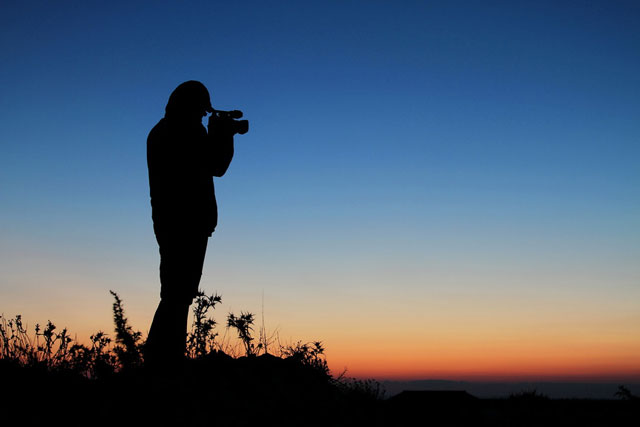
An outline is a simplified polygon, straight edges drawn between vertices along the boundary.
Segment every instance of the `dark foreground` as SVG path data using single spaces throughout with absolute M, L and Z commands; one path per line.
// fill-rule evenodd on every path
M 613 426 L 636 425 L 640 418 L 640 400 L 552 400 L 531 392 L 503 399 L 478 399 L 464 392 L 408 392 L 385 400 L 373 383 L 330 379 L 319 370 L 296 362 L 267 355 L 234 359 L 222 354 L 198 360 L 192 360 L 177 372 L 152 371 L 137 368 L 92 380 L 67 372 L 53 372 L 35 367 L 25 368 L 0 360 L 2 425 L 135 426 L 169 425 L 182 426 L 254 426 L 258 425 L 299 426 L 576 426 L 592 425 Z
M 539 396 L 523 394 L 515 397 L 500 399 L 476 399 L 470 395 L 462 396 L 454 396 L 455 392 L 424 392 L 424 397 L 417 391 L 415 398 L 403 394 L 382 403 L 383 418 L 391 425 L 460 426 L 610 426 L 636 425 L 640 418 L 640 402 L 628 400 L 550 399 Z

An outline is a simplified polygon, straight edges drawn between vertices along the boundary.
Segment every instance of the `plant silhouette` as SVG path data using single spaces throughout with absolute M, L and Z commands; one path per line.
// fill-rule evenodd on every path
M 203 292 L 199 291 L 195 299 L 195 303 L 192 309 L 193 319 L 191 330 L 188 334 L 187 339 L 187 355 L 192 358 L 196 358 L 203 357 L 214 350 L 215 343 L 215 339 L 219 334 L 213 331 L 216 325 L 216 321 L 211 317 L 207 317 L 209 310 L 213 310 L 216 304 L 221 303 L 221 296 L 215 294 L 208 296 Z
M 254 316 L 252 313 L 241 312 L 240 316 L 236 316 L 232 313 L 229 314 L 227 320 L 227 327 L 236 329 L 239 337 L 241 340 L 245 348 L 246 355 L 249 356 L 255 355 L 255 348 L 252 342 L 253 338 L 251 334 L 253 330 Z
M 109 403 L 123 415 L 120 424 L 142 425 L 171 423 L 177 425 L 196 423 L 211 423 L 209 406 L 214 402 L 217 406 L 226 408 L 225 415 L 218 414 L 216 425 L 255 425 L 275 404 L 290 407 L 291 424 L 284 422 L 280 425 L 299 425 L 292 420 L 303 418 L 307 412 L 323 407 L 327 414 L 342 411 L 354 402 L 375 401 L 380 399 L 357 383 L 344 378 L 333 378 L 329 372 L 321 342 L 297 343 L 274 348 L 276 355 L 268 354 L 264 346 L 254 344 L 252 334 L 255 315 L 242 311 L 240 316 L 229 314 L 227 327 L 237 331 L 237 345 L 244 349 L 244 355 L 233 357 L 221 350 L 224 346 L 233 347 L 218 340 L 217 323 L 211 314 L 222 299 L 218 294 L 207 295 L 199 290 L 192 311 L 193 320 L 188 334 L 185 358 L 187 369 L 167 376 L 159 375 L 156 370 L 149 371 L 144 364 L 144 336 L 130 324 L 125 312 L 124 302 L 116 292 L 110 291 L 114 300 L 112 305 L 114 326 L 113 338 L 101 330 L 92 334 L 87 344 L 75 343 L 66 329 L 59 330 L 50 320 L 45 328 L 38 326 L 28 331 L 20 315 L 10 320 L 0 315 L 0 372 L 5 388 L 11 390 L 10 396 L 0 395 L 0 404 L 12 407 L 11 413 L 28 413 L 27 401 L 23 397 L 36 390 L 49 395 L 49 405 L 61 399 L 71 399 L 86 410 L 84 417 L 94 416 L 90 411 L 96 401 Z M 146 414 L 139 412 L 138 404 L 157 408 Z M 47 420 L 45 413 L 32 416 L 42 424 Z
M 117 344 L 114 350 L 122 367 L 128 368 L 138 366 L 142 363 L 142 336 L 141 332 L 133 330 L 124 314 L 123 304 L 117 293 L 110 291 L 115 300 L 113 304 L 113 314 L 115 327 L 116 339 Z

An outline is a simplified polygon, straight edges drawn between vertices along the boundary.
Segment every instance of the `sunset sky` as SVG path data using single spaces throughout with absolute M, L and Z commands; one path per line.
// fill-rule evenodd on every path
M 201 289 L 223 295 L 215 316 L 222 335 L 227 312 L 252 311 L 281 342 L 323 340 L 331 369 L 353 376 L 378 378 L 640 380 L 640 4 L 636 1 L 321 1 L 63 2 L 7 1 L 0 8 L 0 313 L 9 318 L 19 313 L 30 326 L 51 320 L 59 327 L 67 327 L 82 341 L 99 329 L 112 333 L 110 289 L 120 293 L 133 326 L 146 334 L 159 298 L 158 251 L 152 228 L 146 161 L 146 135 L 162 116 L 169 94 L 183 80 L 201 80 L 209 89 L 215 109 L 242 109 L 252 125 L 248 134 L 236 138 L 236 155 L 226 176 L 215 181 L 221 220 L 208 248 Z

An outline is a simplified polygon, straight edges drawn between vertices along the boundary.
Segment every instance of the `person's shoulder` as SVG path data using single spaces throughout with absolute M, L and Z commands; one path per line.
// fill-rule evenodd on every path
M 147 139 L 149 142 L 160 139 L 164 139 L 168 132 L 167 124 L 166 119 L 162 118 L 150 131 Z

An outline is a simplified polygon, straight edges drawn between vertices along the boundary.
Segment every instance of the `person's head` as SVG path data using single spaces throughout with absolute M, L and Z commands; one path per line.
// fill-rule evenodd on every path
M 165 110 L 165 117 L 170 118 L 174 118 L 182 120 L 188 120 L 201 121 L 202 117 L 208 112 L 213 112 L 210 100 L 210 96 L 208 90 L 202 83 L 194 80 L 190 80 L 179 85 L 171 94 Z

